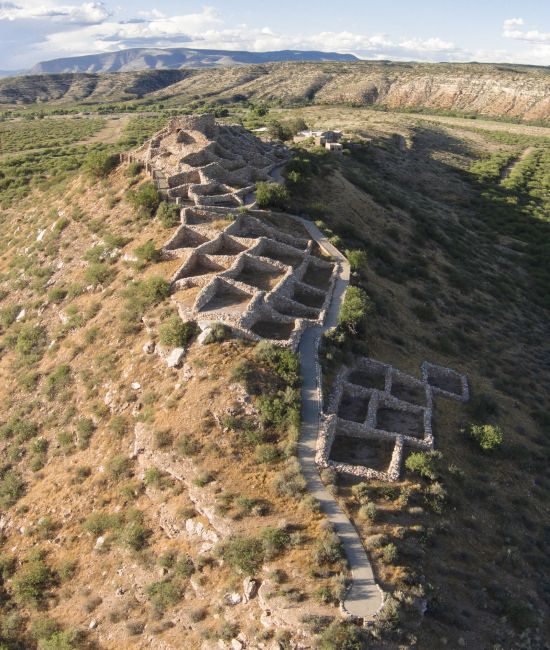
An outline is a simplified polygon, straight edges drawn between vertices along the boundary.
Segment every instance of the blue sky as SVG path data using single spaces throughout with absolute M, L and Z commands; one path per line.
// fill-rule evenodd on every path
M 0 0 L 0 70 L 26 68 L 41 60 L 135 47 L 184 47 L 260 51 L 282 49 L 310 49 L 356 53 L 360 58 L 429 61 L 494 61 L 550 65 L 550 2 L 546 0 L 436 0 L 407 1 L 403 0 L 318 0 L 314 2 L 293 0 L 228 0 L 201 2 L 158 0 L 88 0 Z

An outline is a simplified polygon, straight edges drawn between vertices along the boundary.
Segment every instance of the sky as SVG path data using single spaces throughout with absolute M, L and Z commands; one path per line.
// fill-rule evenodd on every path
M 26 69 L 39 61 L 137 47 L 189 47 L 194 48 L 263 51 L 286 49 L 331 51 L 352 53 L 363 59 L 434 61 L 482 61 L 550 65 L 550 0 L 376 0 L 214 0 L 206 2 L 155 0 L 93 0 L 82 2 L 76 0 L 0 0 L 0 70 Z

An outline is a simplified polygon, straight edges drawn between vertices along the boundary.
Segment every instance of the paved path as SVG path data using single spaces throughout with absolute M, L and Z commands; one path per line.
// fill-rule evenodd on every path
M 333 496 L 321 481 L 315 460 L 316 446 L 322 411 L 320 377 L 317 370 L 318 344 L 323 332 L 337 325 L 340 310 L 349 281 L 350 267 L 344 255 L 336 249 L 313 223 L 297 217 L 292 217 L 304 225 L 313 239 L 341 265 L 324 325 L 310 327 L 304 332 L 299 346 L 299 350 L 302 378 L 302 415 L 301 434 L 298 446 L 298 455 L 302 471 L 306 479 L 309 491 L 319 502 L 322 510 L 332 524 L 340 539 L 349 563 L 352 575 L 352 584 L 344 600 L 344 607 L 349 613 L 366 621 L 372 621 L 382 604 L 384 594 L 376 584 L 369 560 L 357 531 Z

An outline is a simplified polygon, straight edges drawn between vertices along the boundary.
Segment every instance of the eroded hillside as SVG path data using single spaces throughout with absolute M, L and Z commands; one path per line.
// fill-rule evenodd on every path
M 50 100 L 65 104 L 77 102 L 108 102 L 145 97 L 149 100 L 166 101 L 173 106 L 199 101 L 228 103 L 241 100 L 264 101 L 280 103 L 348 104 L 386 109 L 439 111 L 533 121 L 547 121 L 550 117 L 550 83 L 547 68 L 491 64 L 431 64 L 357 61 L 351 62 L 300 63 L 296 62 L 240 66 L 202 70 L 156 71 L 100 75 L 46 75 L 0 79 L 0 104 L 14 104 Z

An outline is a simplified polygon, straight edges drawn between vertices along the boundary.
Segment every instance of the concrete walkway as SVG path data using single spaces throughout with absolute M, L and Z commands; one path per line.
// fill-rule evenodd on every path
M 293 216 L 292 218 L 300 222 L 308 231 L 310 235 L 340 266 L 331 302 L 324 324 L 308 328 L 303 334 L 299 348 L 302 379 L 302 415 L 301 434 L 298 446 L 298 457 L 310 494 L 320 502 L 321 509 L 333 526 L 340 539 L 352 573 L 352 584 L 344 600 L 344 607 L 350 614 L 367 622 L 372 620 L 383 603 L 383 593 L 376 583 L 370 562 L 357 531 L 333 496 L 321 481 L 315 460 L 317 439 L 322 415 L 321 387 L 319 383 L 321 379 L 318 363 L 318 347 L 322 334 L 337 325 L 339 314 L 349 282 L 350 274 L 350 267 L 345 256 L 332 245 L 323 234 L 312 222 Z

